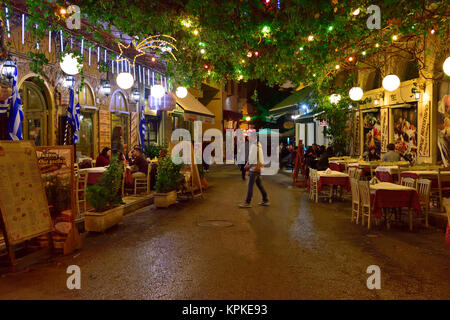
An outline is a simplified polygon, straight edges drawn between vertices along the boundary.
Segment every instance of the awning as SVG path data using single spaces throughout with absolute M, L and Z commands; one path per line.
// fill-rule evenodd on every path
M 307 87 L 295 92 L 291 95 L 279 103 L 273 108 L 269 110 L 271 114 L 276 114 L 290 111 L 298 109 L 299 104 L 304 103 L 309 103 L 312 95 L 313 95 L 313 92 L 311 87 Z
M 297 123 L 310 123 L 314 122 L 315 118 L 320 115 L 324 113 L 324 111 L 320 112 L 317 112 L 313 111 L 311 112 L 310 112 L 301 116 L 294 121 Z
M 179 107 L 183 109 L 184 113 L 184 121 L 200 121 L 213 124 L 214 122 L 215 115 L 208 109 L 197 99 L 193 95 L 188 92 L 186 97 L 182 98 L 176 97 L 176 102 Z

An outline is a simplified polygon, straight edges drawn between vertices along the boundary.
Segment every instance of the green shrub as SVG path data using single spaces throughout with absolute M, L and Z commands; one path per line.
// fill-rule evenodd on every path
M 119 194 L 121 187 L 122 182 L 123 166 L 122 162 L 118 161 L 117 157 L 112 157 L 110 164 L 107 169 L 103 174 L 98 184 L 92 185 L 87 188 L 86 197 L 88 202 L 94 207 L 95 211 L 100 212 L 120 204 L 121 200 L 122 200 Z
M 155 189 L 157 193 L 166 193 L 171 191 L 178 190 L 181 186 L 181 182 L 184 176 L 179 172 L 183 166 L 183 164 L 176 165 L 178 164 L 173 163 L 170 156 L 166 156 L 158 161 L 157 176 L 156 180 Z
M 159 157 L 159 153 L 161 149 L 167 149 L 167 146 L 162 146 L 154 144 L 151 144 L 145 147 L 145 155 L 147 158 L 154 159 L 155 157 Z

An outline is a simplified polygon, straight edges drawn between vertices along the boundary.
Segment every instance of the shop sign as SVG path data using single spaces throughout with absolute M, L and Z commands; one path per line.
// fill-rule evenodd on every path
M 389 112 L 387 108 L 385 108 L 380 110 L 381 114 L 380 113 L 381 121 L 381 152 L 383 153 L 387 152 L 387 148 L 389 137 L 389 122 L 388 120 Z
M 422 119 L 422 123 L 419 127 L 418 140 L 418 156 L 423 157 L 429 157 L 430 155 L 430 102 L 420 108 L 419 115 L 419 119 Z

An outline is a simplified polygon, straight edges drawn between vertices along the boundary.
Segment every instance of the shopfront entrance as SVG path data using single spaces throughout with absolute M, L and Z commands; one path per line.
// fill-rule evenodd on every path
M 22 85 L 20 89 L 20 96 L 23 104 L 24 118 L 22 125 L 23 125 L 23 136 L 25 140 L 32 140 L 38 146 L 49 145 L 49 129 L 48 131 L 49 123 L 49 104 L 46 99 L 44 89 L 39 86 L 30 80 L 26 80 Z
M 96 140 L 94 136 L 97 131 L 97 124 L 98 110 L 95 104 L 94 97 L 91 89 L 85 84 L 78 95 L 78 101 L 80 105 L 80 124 L 79 141 L 77 145 L 77 151 L 81 153 L 81 155 L 95 159 L 95 157 L 98 152 L 95 147 L 94 141 Z
M 132 146 L 128 146 L 130 139 L 130 115 L 127 102 L 122 92 L 116 91 L 113 95 L 111 99 L 111 135 L 114 131 L 114 127 L 122 127 L 124 135 L 123 136 L 123 143 L 129 151 Z

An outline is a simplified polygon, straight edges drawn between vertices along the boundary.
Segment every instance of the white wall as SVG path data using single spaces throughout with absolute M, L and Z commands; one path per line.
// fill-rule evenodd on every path
M 314 128 L 315 124 L 313 123 L 307 123 L 307 146 L 312 146 L 310 145 L 314 144 L 314 137 L 315 139 Z

